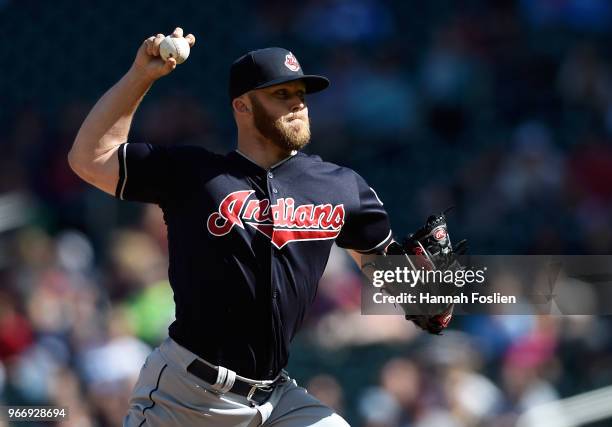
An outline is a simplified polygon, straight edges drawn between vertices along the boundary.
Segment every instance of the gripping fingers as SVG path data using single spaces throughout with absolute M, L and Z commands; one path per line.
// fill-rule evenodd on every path
M 185 38 L 188 42 L 190 47 L 193 47 L 195 43 L 196 39 L 194 35 L 192 34 L 188 34 Z
M 156 37 L 148 37 L 144 42 L 145 52 L 146 50 L 147 55 L 153 55 L 152 50 L 152 45 L 155 38 Z
M 164 65 L 165 69 L 169 72 L 175 69 L 177 64 L 176 59 L 171 57 L 167 59 Z
M 149 38 L 145 40 L 146 53 L 150 56 L 159 56 L 159 46 L 164 37 L 163 34 L 158 34 L 155 36 L 149 37 Z
M 172 36 L 173 37 L 179 38 L 183 37 L 183 32 L 182 28 L 178 27 L 173 31 Z
M 160 55 L 159 51 L 160 51 L 159 47 L 164 38 L 164 34 L 157 34 L 154 38 L 152 45 L 152 53 L 150 53 L 154 56 L 158 56 Z

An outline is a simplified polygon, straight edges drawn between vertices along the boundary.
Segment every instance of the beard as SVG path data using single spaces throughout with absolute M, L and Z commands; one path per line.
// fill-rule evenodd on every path
M 282 149 L 287 151 L 300 150 L 310 142 L 310 129 L 308 116 L 301 114 L 297 115 L 291 114 L 274 119 L 256 97 L 251 96 L 252 110 L 255 128 L 266 138 Z

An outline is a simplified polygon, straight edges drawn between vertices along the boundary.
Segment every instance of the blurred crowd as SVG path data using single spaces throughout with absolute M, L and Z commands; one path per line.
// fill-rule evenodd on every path
M 201 144 L 217 153 L 232 150 L 235 136 L 224 84 L 230 61 L 248 49 L 278 44 L 293 51 L 307 72 L 326 74 L 332 82 L 330 90 L 308 98 L 314 137 L 308 151 L 358 171 L 374 187 L 389 212 L 398 237 L 420 226 L 429 214 L 455 206 L 450 222 L 451 235 L 469 239 L 472 252 L 482 254 L 610 254 L 612 247 L 612 58 L 608 41 L 612 24 L 612 4 L 605 0 L 429 1 L 311 0 L 295 5 L 279 0 L 251 2 L 189 2 L 178 15 L 164 3 L 149 8 L 141 0 L 116 8 L 104 2 L 82 4 L 0 0 L 0 25 L 16 37 L 4 59 L 1 89 L 0 180 L 0 404 L 50 404 L 70 407 L 66 426 L 103 427 L 120 425 L 133 383 L 146 356 L 166 335 L 175 310 L 167 277 L 167 252 L 164 221 L 157 206 L 119 202 L 81 182 L 69 169 L 65 159 L 79 126 L 96 99 L 128 68 L 140 39 L 179 23 L 199 38 L 188 62 L 151 90 L 136 117 L 132 140 L 169 144 Z M 360 276 L 343 251 L 334 250 L 309 319 L 292 352 L 289 373 L 353 425 L 376 427 L 514 426 L 519 415 L 535 405 L 612 384 L 612 320 L 603 316 L 462 316 L 454 319 L 451 332 L 442 337 L 426 337 L 399 316 L 360 316 Z M 116 57 L 108 46 L 121 27 L 134 46 L 117 46 Z M 58 49 L 61 44 L 76 62 L 48 54 Z M 147 8 L 151 19 L 138 19 L 140 8 Z M 28 31 L 15 27 L 26 18 L 31 24 Z M 54 33 L 56 37 L 33 43 L 37 36 Z M 28 59 L 16 54 L 28 46 Z

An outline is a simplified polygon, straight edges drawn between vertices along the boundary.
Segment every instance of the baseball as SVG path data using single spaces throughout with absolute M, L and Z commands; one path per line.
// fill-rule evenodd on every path
M 190 47 L 188 42 L 185 38 L 181 37 L 176 37 L 166 36 L 160 45 L 160 55 L 164 61 L 171 57 L 176 59 L 177 64 L 181 64 L 188 58 L 190 51 Z

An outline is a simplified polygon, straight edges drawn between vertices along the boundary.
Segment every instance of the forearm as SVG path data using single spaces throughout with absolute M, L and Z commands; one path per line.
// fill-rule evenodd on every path
M 70 154 L 77 158 L 92 161 L 103 156 L 127 140 L 133 116 L 138 106 L 146 93 L 154 81 L 131 68 L 124 76 L 101 97 L 92 109 L 83 123 L 77 135 Z
M 78 133 L 68 156 L 68 161 L 72 169 L 84 180 L 110 194 L 114 194 L 116 184 L 118 179 L 119 167 L 116 159 L 118 146 L 127 140 L 133 116 L 138 106 L 154 80 L 147 77 L 132 67 L 128 72 L 98 100 L 84 121 Z
M 159 55 L 159 47 L 164 37 L 162 33 L 144 40 L 129 71 L 99 99 L 84 121 L 76 137 L 68 156 L 68 162 L 76 174 L 89 183 L 110 194 L 114 194 L 119 177 L 119 169 L 117 149 L 122 143 L 127 141 L 133 116 L 144 96 L 155 80 L 168 74 L 174 70 L 177 64 L 176 59 L 171 57 L 163 61 Z M 178 26 L 170 37 L 182 38 L 184 32 Z M 191 33 L 185 37 L 190 47 L 195 43 L 195 38 Z

